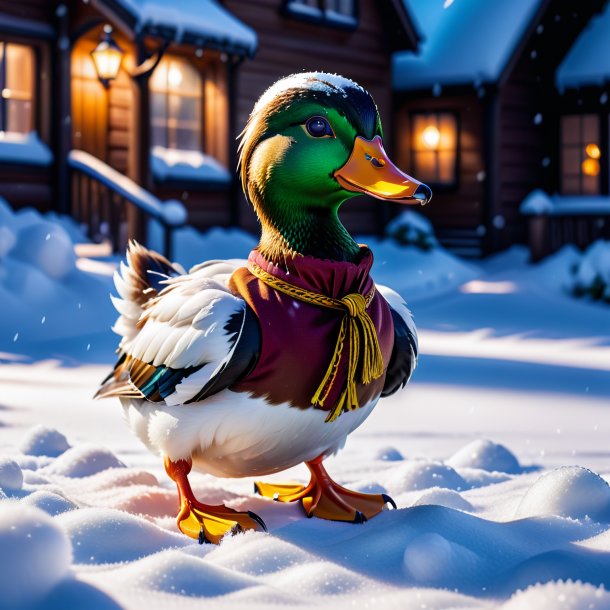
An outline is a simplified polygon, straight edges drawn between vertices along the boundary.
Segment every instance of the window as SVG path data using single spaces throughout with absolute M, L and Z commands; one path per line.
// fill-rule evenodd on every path
M 454 185 L 457 181 L 457 143 L 458 137 L 456 116 L 448 112 L 439 112 L 437 113 L 415 113 L 411 115 L 411 155 L 413 175 L 419 180 L 434 185 Z
M 289 16 L 305 20 L 341 28 L 354 29 L 358 26 L 357 15 L 357 0 L 285 0 L 284 10 Z
M 26 45 L 4 42 L 0 41 L 0 131 L 26 134 L 34 130 L 34 114 L 33 110 L 35 61 L 34 49 Z
M 152 146 L 158 146 L 172 150 L 202 151 L 203 131 L 202 126 L 203 104 L 203 78 L 194 66 L 185 59 L 174 57 L 166 57 L 159 63 L 152 76 L 150 83 L 151 96 Z
M 592 195 L 600 193 L 600 165 L 601 160 L 600 139 L 600 116 L 593 114 L 563 116 L 561 122 L 561 189 L 563 194 L 587 194 Z

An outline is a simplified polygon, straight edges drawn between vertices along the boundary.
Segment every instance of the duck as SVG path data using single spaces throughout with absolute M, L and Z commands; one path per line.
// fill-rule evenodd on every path
M 356 243 L 337 215 L 342 204 L 362 193 L 387 202 L 424 205 L 431 200 L 431 188 L 397 168 L 384 149 L 380 114 L 370 93 L 347 77 L 320 72 L 302 72 L 279 79 L 259 97 L 240 137 L 238 169 L 244 192 L 260 222 L 260 242 L 244 261 L 205 261 L 186 272 L 177 264 L 133 241 L 114 279 L 119 297 L 112 297 L 119 316 L 113 330 L 121 337 L 116 365 L 97 390 L 96 398 L 119 397 L 127 424 L 148 449 L 163 458 L 166 473 L 176 484 L 179 503 L 177 524 L 180 531 L 199 542 L 218 543 L 227 535 L 250 530 L 267 531 L 264 521 L 256 513 L 203 502 L 195 497 L 188 478 L 192 469 L 219 477 L 255 477 L 254 492 L 276 502 L 300 502 L 306 516 L 361 524 L 396 505 L 389 495 L 360 493 L 341 486 L 332 479 L 323 462 L 343 448 L 347 437 L 368 418 L 381 397 L 392 394 L 407 384 L 418 362 L 417 331 L 406 303 L 393 289 L 375 284 L 370 274 L 374 256 L 368 246 Z M 308 484 L 267 482 L 257 479 L 305 463 L 311 475 Z

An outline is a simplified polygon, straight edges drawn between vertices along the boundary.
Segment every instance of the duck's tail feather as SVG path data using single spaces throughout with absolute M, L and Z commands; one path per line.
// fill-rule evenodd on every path
M 164 288 L 164 284 L 168 279 L 186 273 L 179 265 L 171 262 L 159 253 L 149 250 L 132 239 L 128 246 L 126 258 L 127 264 L 121 262 L 120 269 L 114 274 L 114 282 L 120 298 L 111 297 L 114 305 L 120 315 L 113 328 L 114 332 L 123 337 L 122 343 L 131 339 L 137 332 L 137 324 L 148 302 L 155 297 Z

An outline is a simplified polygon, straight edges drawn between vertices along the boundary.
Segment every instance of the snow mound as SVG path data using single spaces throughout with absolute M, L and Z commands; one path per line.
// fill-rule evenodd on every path
M 483 559 L 477 554 L 459 543 L 453 542 L 434 532 L 418 534 L 407 546 L 404 553 L 403 561 L 405 573 L 417 583 L 428 585 L 440 584 L 450 580 L 458 580 L 462 574 L 471 574 L 479 571 L 483 563 Z
M 4 491 L 16 491 L 21 489 L 23 485 L 23 473 L 18 463 L 12 459 L 3 457 L 4 458 L 0 458 L 0 488 Z
M 441 463 L 425 461 L 421 460 L 408 462 L 399 466 L 388 476 L 387 485 L 390 494 L 400 494 L 409 491 L 421 490 L 434 487 L 457 490 L 467 489 L 468 486 L 464 479 L 451 467 Z
M 391 446 L 386 446 L 388 447 L 383 447 L 378 450 L 375 455 L 375 459 L 385 461 L 400 461 L 404 460 L 403 455 L 395 448 Z
M 602 587 L 597 587 L 587 583 L 568 581 L 558 581 L 541 584 L 537 584 L 529 587 L 523 591 L 517 591 L 506 603 L 501 606 L 501 610 L 558 610 L 581 610 L 585 609 L 602 610 L 610 610 L 610 594 Z
M 222 544 L 214 553 L 214 564 L 234 570 L 238 569 L 247 574 L 259 577 L 263 575 L 272 574 L 287 568 L 307 563 L 312 561 L 312 556 L 296 544 L 292 544 L 275 536 L 267 536 L 255 535 L 249 532 L 248 536 L 227 538 L 223 540 Z M 252 557 L 256 557 L 256 562 L 252 561 Z
M 254 236 L 240 229 L 215 227 L 203 233 L 198 231 L 192 227 L 184 227 L 174 231 L 174 247 L 173 258 L 187 269 L 207 260 L 226 259 L 246 259 L 253 248 L 257 245 L 258 241 Z M 163 232 L 158 223 L 152 221 L 149 225 L 148 247 L 161 252 L 163 244 Z
M 70 446 L 66 438 L 62 433 L 55 429 L 41 425 L 37 425 L 26 434 L 18 448 L 25 454 L 33 456 L 43 456 L 56 457 L 68 450 Z
M 1 258 L 7 255 L 16 243 L 17 239 L 15 234 L 10 228 L 6 226 L 0 225 L 0 258 Z M 2 220 L 0 216 L 0 223 Z
M 392 239 L 380 239 L 374 236 L 359 236 L 356 241 L 369 245 L 374 255 L 374 262 L 371 273 L 377 283 L 386 285 L 395 290 L 408 302 L 418 298 L 430 298 L 449 291 L 478 277 L 481 272 L 475 265 L 464 262 L 439 246 L 426 251 L 412 245 L 402 246 Z
M 125 468 L 125 464 L 118 459 L 112 452 L 105 448 L 94 445 L 85 444 L 70 449 L 61 455 L 51 464 L 43 469 L 44 474 L 49 474 L 80 478 L 90 476 L 107 469 L 114 468 Z
M 135 560 L 171 547 L 179 547 L 191 544 L 192 540 L 181 534 L 173 534 L 145 520 L 121 511 L 102 508 L 84 508 L 79 510 L 63 513 L 55 518 L 64 527 L 72 541 L 76 563 L 95 564 Z
M 5 609 L 23 608 L 42 599 L 55 585 L 67 576 L 71 560 L 71 550 L 70 543 L 64 532 L 50 516 L 37 508 L 11 502 L 2 502 L 0 506 L 0 572 L 0 608 Z
M 536 189 L 529 193 L 523 200 L 520 206 L 520 213 L 527 215 L 539 215 L 550 214 L 553 210 L 553 204 L 548 194 L 540 189 Z
M 526 517 L 542 515 L 555 515 L 580 520 L 588 517 L 599 522 L 610 522 L 610 485 L 597 474 L 585 468 L 576 466 L 569 466 L 555 469 L 539 478 L 526 493 L 518 507 L 516 517 Z
M 214 597 L 231 593 L 249 587 L 255 586 L 259 584 L 255 579 L 241 575 L 232 570 L 217 566 L 211 561 L 207 561 L 201 558 L 190 556 L 176 550 L 168 550 L 143 559 L 121 571 L 118 579 L 129 584 L 136 582 L 138 587 L 151 590 L 197 597 Z
M 77 505 L 60 495 L 56 493 L 46 490 L 37 490 L 21 500 L 22 503 L 27 505 L 36 507 L 44 511 L 50 515 L 55 516 L 77 508 Z
M 285 570 L 274 576 L 273 582 L 284 590 L 291 591 L 296 595 L 304 599 L 315 598 L 320 596 L 356 593 L 365 591 L 372 585 L 371 581 L 362 575 L 353 572 L 335 564 L 324 561 L 317 561 L 313 560 L 305 564 Z
M 473 511 L 473 506 L 458 493 L 456 491 L 448 489 L 436 488 L 438 489 L 432 489 L 422 495 L 414 502 L 413 506 L 428 505 L 437 505 L 466 512 Z
M 385 234 L 393 239 L 402 245 L 412 245 L 424 251 L 430 250 L 438 245 L 431 222 L 422 215 L 410 210 L 402 212 L 387 225 Z
M 69 234 L 58 224 L 46 221 L 40 222 L 23 228 L 19 231 L 17 242 L 10 252 L 11 257 L 39 269 L 52 279 L 57 280 L 64 279 L 75 270 L 76 258 Z
M 475 468 L 485 470 L 491 472 L 502 472 L 512 474 L 516 474 L 521 472 L 521 467 L 516 457 L 503 445 L 494 443 L 488 440 L 479 439 L 471 442 L 459 450 L 445 462 L 454 468 Z

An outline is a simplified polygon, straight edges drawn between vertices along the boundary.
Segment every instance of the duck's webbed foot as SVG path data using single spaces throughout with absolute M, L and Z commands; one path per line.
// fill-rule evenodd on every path
M 329 476 L 322 463 L 323 456 L 306 463 L 312 478 L 306 487 L 296 484 L 273 484 L 261 482 L 255 482 L 255 491 L 261 495 L 282 502 L 290 502 L 301 500 L 302 505 L 308 517 L 314 516 L 329 520 L 362 523 L 380 513 L 389 504 L 396 508 L 394 501 L 387 494 L 367 494 L 351 491 L 335 483 Z
M 178 528 L 186 535 L 198 540 L 200 544 L 207 543 L 218 544 L 225 534 L 232 534 L 251 529 L 266 530 L 266 526 L 261 518 L 251 511 L 243 512 L 236 511 L 223 505 L 207 505 L 200 502 L 194 497 L 188 478 L 192 465 L 190 460 L 178 460 L 174 462 L 165 456 L 164 464 L 167 473 L 177 485 L 180 502 L 180 507 L 177 519 Z

